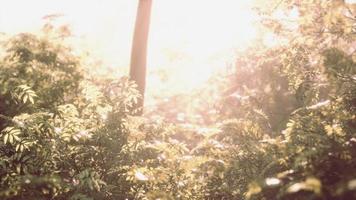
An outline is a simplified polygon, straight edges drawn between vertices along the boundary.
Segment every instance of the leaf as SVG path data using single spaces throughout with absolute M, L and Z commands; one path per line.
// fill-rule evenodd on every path
M 135 173 L 135 178 L 138 180 L 142 181 L 146 181 L 149 179 L 142 173 L 143 172 L 137 171 Z
M 260 193 L 262 190 L 262 188 L 255 182 L 253 182 L 249 184 L 248 189 L 248 190 L 245 195 L 247 199 L 250 199 L 252 196 L 253 195 Z
M 34 100 L 32 96 L 29 96 L 29 101 L 33 104 L 34 104 Z
M 26 104 L 29 100 L 33 105 L 34 103 L 34 97 L 37 97 L 36 93 L 30 87 L 26 85 L 20 85 L 15 88 L 13 93 L 12 95 L 16 103 L 23 102 L 21 103 Z
M 20 138 L 16 135 L 12 135 L 13 137 L 16 141 L 20 141 Z
M 14 139 L 13 136 L 14 135 L 9 134 L 9 143 L 12 144 Z
M 265 181 L 268 186 L 280 185 L 279 184 L 281 183 L 280 179 L 276 178 L 267 178 Z
M 22 133 L 21 132 L 19 129 L 14 128 L 13 127 L 9 133 L 12 135 L 16 136 Z
M 288 193 L 295 193 L 301 191 L 301 190 L 312 191 L 317 194 L 320 194 L 321 192 L 321 183 L 319 179 L 312 177 L 308 177 L 305 182 L 296 183 L 290 186 L 287 190 Z
M 18 151 L 21 145 L 22 144 L 17 144 L 15 150 L 16 151 Z
M 23 102 L 24 103 L 26 103 L 28 99 L 29 96 L 28 95 L 24 95 Z
M 9 134 L 5 134 L 3 140 L 5 144 L 6 144 L 8 140 Z

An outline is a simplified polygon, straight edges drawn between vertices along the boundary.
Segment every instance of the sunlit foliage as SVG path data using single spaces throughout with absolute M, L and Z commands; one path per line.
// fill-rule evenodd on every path
M 82 58 L 75 56 L 70 48 L 64 45 L 65 38 L 46 33 L 42 36 L 21 33 L 3 42 L 0 69 L 0 199 L 166 199 L 216 200 L 221 199 L 278 199 L 283 200 L 316 199 L 356 199 L 356 108 L 355 15 L 354 5 L 347 4 L 342 1 L 319 1 L 289 0 L 272 2 L 268 5 L 255 7 L 261 18 L 261 29 L 272 34 L 280 43 L 272 46 L 260 40 L 238 56 L 232 70 L 211 77 L 208 88 L 197 89 L 191 93 L 157 101 L 157 107 L 151 109 L 142 117 L 133 117 L 133 106 L 139 97 L 134 84 L 126 78 L 103 78 L 90 71 Z

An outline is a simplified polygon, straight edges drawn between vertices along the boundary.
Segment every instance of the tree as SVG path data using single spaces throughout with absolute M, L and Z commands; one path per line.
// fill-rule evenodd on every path
M 147 48 L 149 28 L 150 20 L 150 16 L 152 4 L 152 0 L 140 0 L 138 7 L 135 27 L 133 41 L 132 46 L 131 59 L 130 72 L 130 76 L 131 80 L 135 81 L 137 85 L 138 92 L 142 95 L 135 106 L 136 109 L 139 109 L 138 115 L 141 115 L 143 110 L 142 108 L 144 104 L 144 97 L 146 81 L 146 76 Z

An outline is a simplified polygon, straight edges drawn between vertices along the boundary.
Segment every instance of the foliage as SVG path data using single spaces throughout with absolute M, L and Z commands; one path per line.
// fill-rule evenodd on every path
M 274 7 L 266 6 L 255 9 L 260 13 L 263 30 L 274 34 L 282 43 L 276 46 L 267 46 L 259 41 L 239 56 L 231 73 L 217 75 L 210 80 L 209 87 L 189 95 L 181 95 L 159 104 L 163 106 L 142 117 L 133 117 L 133 106 L 139 97 L 134 84 L 125 77 L 118 79 L 98 77 L 84 66 L 82 58 L 75 56 L 70 48 L 63 45 L 65 38 L 52 36 L 49 32 L 43 36 L 27 34 L 16 35 L 3 44 L 4 53 L 0 62 L 0 199 L 206 199 L 210 200 L 221 199 L 356 199 L 356 115 L 356 70 L 354 41 L 355 37 L 353 7 L 341 1 L 319 1 L 289 0 L 279 2 Z M 192 104 L 183 117 L 176 116 L 188 103 Z M 284 13 L 283 19 L 274 16 L 275 11 Z
M 123 151 L 123 147 L 127 142 L 128 128 L 126 124 L 126 117 L 130 112 L 130 108 L 139 96 L 130 81 L 124 78 L 118 81 L 106 80 L 104 85 L 95 86 L 83 77 L 83 71 L 77 58 L 71 54 L 69 50 L 58 44 L 49 42 L 46 38 L 39 38 L 33 35 L 21 34 L 11 39 L 6 46 L 7 52 L 1 63 L 1 119 L 2 126 L 0 147 L 1 163 L 1 190 L 0 195 L 2 199 L 26 199 L 30 196 L 36 199 L 90 199 L 105 198 L 122 189 L 121 187 L 113 187 L 113 175 L 108 172 L 123 165 L 119 152 Z

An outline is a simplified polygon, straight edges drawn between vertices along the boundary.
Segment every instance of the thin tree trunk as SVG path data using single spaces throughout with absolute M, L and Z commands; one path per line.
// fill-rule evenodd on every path
M 141 110 L 136 114 L 141 115 L 143 111 L 146 80 L 147 51 L 148 36 L 149 30 L 151 10 L 152 4 L 152 0 L 139 0 L 139 2 L 136 19 L 134 34 L 132 46 L 131 58 L 130 71 L 130 76 L 131 80 L 136 82 L 138 91 L 139 91 L 142 97 L 135 106 L 135 109 Z

